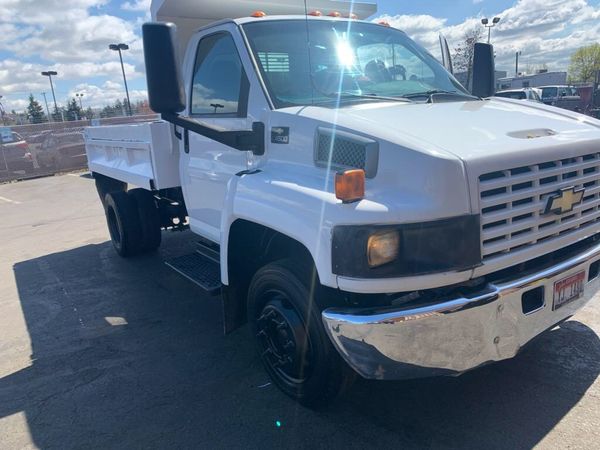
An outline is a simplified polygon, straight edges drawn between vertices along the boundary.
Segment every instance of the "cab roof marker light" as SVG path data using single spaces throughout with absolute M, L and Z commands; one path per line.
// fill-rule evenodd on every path
M 350 19 L 352 20 L 356 20 L 358 19 L 358 15 L 354 13 L 351 13 L 345 16 L 345 17 Z
M 382 20 L 383 21 L 379 21 L 378 24 L 382 26 L 389 27 L 390 27 L 390 26 L 389 22 Z
M 322 16 L 322 12 L 318 10 L 314 10 L 316 11 L 312 11 L 308 13 L 309 16 L 313 16 L 318 17 Z
M 342 17 L 342 14 L 340 12 L 336 11 L 333 11 L 329 13 L 328 16 L 333 17 Z
M 266 16 L 267 14 L 263 11 L 254 11 L 251 15 L 251 17 L 257 18 L 261 18 Z

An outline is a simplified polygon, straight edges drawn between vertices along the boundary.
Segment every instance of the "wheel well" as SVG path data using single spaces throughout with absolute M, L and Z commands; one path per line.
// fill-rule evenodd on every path
M 224 294 L 224 308 L 225 332 L 231 332 L 246 322 L 246 304 L 248 287 L 253 276 L 259 268 L 269 263 L 280 259 L 292 257 L 302 263 L 314 265 L 312 256 L 307 248 L 300 242 L 268 227 L 242 219 L 238 219 L 232 225 L 229 232 L 228 245 L 228 272 L 229 284 Z

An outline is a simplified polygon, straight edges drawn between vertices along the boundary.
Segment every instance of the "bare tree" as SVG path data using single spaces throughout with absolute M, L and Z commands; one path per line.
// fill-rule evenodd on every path
M 460 44 L 454 49 L 453 60 L 453 64 L 455 72 L 466 72 L 466 88 L 469 89 L 471 82 L 473 67 L 474 48 L 476 43 L 480 41 L 484 35 L 481 27 L 476 27 L 466 32 L 462 39 Z

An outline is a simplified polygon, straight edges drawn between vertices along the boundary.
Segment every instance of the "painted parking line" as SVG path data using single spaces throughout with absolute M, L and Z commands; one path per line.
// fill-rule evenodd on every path
M 13 204 L 21 204 L 21 202 L 14 200 L 13 200 L 0 196 L 0 201 Z

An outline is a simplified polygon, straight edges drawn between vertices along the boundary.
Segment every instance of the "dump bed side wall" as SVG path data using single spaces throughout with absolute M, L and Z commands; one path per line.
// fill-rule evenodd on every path
M 179 167 L 179 154 L 176 139 L 171 132 L 171 126 L 168 122 L 159 121 L 139 124 L 112 126 L 88 127 L 85 132 L 86 151 L 90 170 L 130 184 L 147 189 L 164 189 L 180 186 Z

